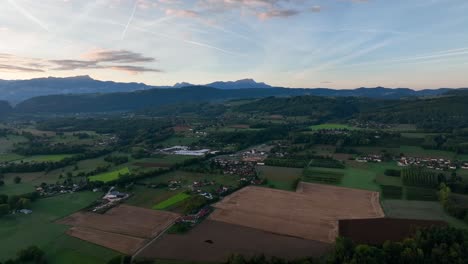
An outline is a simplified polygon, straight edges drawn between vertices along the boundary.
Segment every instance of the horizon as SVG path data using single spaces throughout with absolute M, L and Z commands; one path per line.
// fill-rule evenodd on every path
M 395 90 L 398 89 L 408 89 L 416 91 L 428 90 L 449 89 L 457 90 L 458 89 L 468 89 L 468 87 L 448 87 L 426 88 L 422 88 L 418 89 L 410 87 L 388 87 L 384 86 L 364 87 L 365 86 L 359 87 L 333 88 L 325 86 L 317 87 L 297 87 L 275 86 L 266 81 L 258 80 L 251 78 L 245 78 L 234 80 L 219 80 L 208 83 L 200 84 L 193 83 L 189 81 L 181 81 L 173 84 L 165 85 L 157 85 L 150 84 L 143 82 L 134 81 L 124 82 L 120 82 L 112 80 L 105 80 L 99 79 L 89 75 L 75 75 L 73 76 L 66 76 L 62 77 L 54 76 L 47 76 L 28 79 L 0 79 L 0 81 L 27 81 L 37 79 L 64 79 L 86 77 L 96 81 L 106 82 L 125 83 L 133 83 L 142 84 L 150 87 L 152 86 L 155 88 L 160 88 L 165 86 L 171 88 L 183 88 L 193 86 L 208 86 L 213 83 L 217 82 L 221 82 L 225 83 L 230 82 L 236 82 L 245 80 L 249 80 L 253 81 L 257 83 L 263 83 L 272 86 L 272 88 L 299 89 L 320 89 L 343 90 L 370 89 L 376 89 L 380 88 L 391 89 Z M 174 87 L 181 83 L 188 84 L 187 86 L 179 87 Z
M 61 77 L 88 75 L 97 80 L 111 80 L 117 82 L 136 82 L 156 86 L 166 86 L 181 82 L 200 84 L 249 78 L 263 81 L 275 87 L 351 89 L 362 87 L 402 87 L 416 90 L 467 86 L 468 32 L 467 2 L 462 0 L 403 1 L 363 0 L 304 1 L 270 0 L 111 0 L 89 1 L 65 0 L 7 0 L 0 11 L 0 59 L 0 79 L 30 79 L 50 76 Z

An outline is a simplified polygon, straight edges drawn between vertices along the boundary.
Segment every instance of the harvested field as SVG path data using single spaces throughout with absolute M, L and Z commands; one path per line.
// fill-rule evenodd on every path
M 330 245 L 326 243 L 273 234 L 256 229 L 215 221 L 207 220 L 198 225 L 188 233 L 183 235 L 170 234 L 166 234 L 146 247 L 138 256 L 138 258 L 160 259 L 164 259 L 186 261 L 217 262 L 218 263 L 226 261 L 231 254 L 241 254 L 245 256 L 251 256 L 263 254 L 269 257 L 275 256 L 287 259 L 294 259 L 313 256 L 317 257 L 322 255 L 329 249 Z
M 104 214 L 100 214 L 89 212 L 78 212 L 58 221 L 58 223 L 68 225 L 74 227 L 69 230 L 69 234 L 84 240 L 104 246 L 121 252 L 127 254 L 133 253 L 135 248 L 138 249 L 145 240 L 153 238 L 161 233 L 177 219 L 180 215 L 170 212 L 158 211 L 125 205 L 121 205 L 113 208 Z
M 315 240 L 327 243 L 333 242 L 338 234 L 338 219 L 378 218 L 385 216 L 379 202 L 379 193 L 375 192 L 325 185 L 305 183 L 301 182 L 298 186 L 297 192 L 291 192 L 250 186 L 234 193 L 214 205 L 216 209 L 211 215 L 209 219 L 262 230 L 273 233 L 306 239 Z
M 66 233 L 71 236 L 99 245 L 106 247 L 125 254 L 131 254 L 140 248 L 145 244 L 145 239 L 114 233 L 102 231 L 90 228 L 80 227 L 71 227 Z
M 448 224 L 443 221 L 425 220 L 401 219 L 383 218 L 378 219 L 363 219 L 341 220 L 339 222 L 339 236 L 348 237 L 357 243 L 361 243 L 379 245 L 388 240 L 391 241 L 401 241 L 409 237 L 415 233 L 418 228 L 427 228 L 433 226 L 445 226 Z

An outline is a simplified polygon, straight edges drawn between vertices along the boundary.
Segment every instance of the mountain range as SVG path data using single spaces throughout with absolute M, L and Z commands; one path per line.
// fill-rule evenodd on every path
M 257 82 L 252 79 L 245 79 L 225 82 L 219 81 L 202 85 L 195 85 L 184 82 L 178 83 L 173 86 L 153 86 L 140 83 L 122 83 L 110 81 L 102 81 L 93 79 L 88 76 L 75 76 L 77 77 L 57 78 L 53 77 L 24 80 L 0 80 L 0 99 L 15 104 L 37 96 L 72 94 L 102 94 L 128 92 L 155 89 L 176 89 L 194 87 L 209 87 L 224 90 L 253 89 L 262 89 L 266 90 L 282 89 L 282 87 L 274 87 L 262 82 Z M 296 90 L 300 94 L 308 94 L 320 96 L 354 96 L 376 98 L 380 98 L 395 99 L 407 97 L 437 96 L 452 90 L 448 88 L 417 90 L 419 91 L 406 88 L 399 88 L 393 89 L 381 87 L 374 88 L 360 88 L 348 90 L 342 90 L 323 88 L 287 88 Z

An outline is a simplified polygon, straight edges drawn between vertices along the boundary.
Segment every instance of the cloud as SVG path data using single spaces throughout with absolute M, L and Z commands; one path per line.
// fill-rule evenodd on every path
M 154 72 L 158 73 L 162 72 L 161 70 L 157 69 L 149 68 L 141 66 L 120 65 L 119 65 L 117 66 L 110 66 L 109 68 L 114 70 L 128 72 L 126 73 L 132 74 L 136 74 L 146 72 Z
M 44 70 L 34 68 L 30 68 L 18 66 L 10 65 L 0 64 L 0 71 L 20 72 L 44 72 Z
M 83 55 L 83 58 L 90 60 L 101 62 L 124 63 L 140 63 L 153 62 L 156 60 L 155 58 L 143 56 L 141 53 L 132 52 L 127 50 L 96 50 Z
M 322 9 L 320 5 L 319 7 L 318 5 L 316 6 L 312 6 L 310 9 L 311 12 L 317 13 L 321 12 Z
M 61 70 L 59 71 L 66 70 L 89 69 L 93 69 L 100 68 L 97 61 L 74 60 L 72 60 L 66 59 L 68 60 L 50 60 L 49 62 L 55 65 L 55 69 L 54 67 L 53 70 Z
M 189 18 L 195 18 L 199 17 L 199 13 L 191 10 L 185 10 L 171 9 L 167 9 L 165 12 L 166 15 L 173 16 Z
M 0 71 L 34 72 L 61 71 L 89 70 L 94 69 L 102 69 L 122 71 L 133 74 L 148 72 L 162 72 L 161 70 L 144 66 L 137 64 L 157 61 L 155 58 L 143 56 L 142 54 L 124 50 L 97 50 L 82 55 L 83 59 L 60 59 L 48 60 L 33 58 L 23 57 L 5 53 L 0 53 Z
M 293 16 L 300 14 L 300 12 L 296 10 L 290 9 L 282 10 L 276 9 L 266 12 L 262 12 L 257 14 L 257 17 L 262 20 L 273 18 L 283 18 Z

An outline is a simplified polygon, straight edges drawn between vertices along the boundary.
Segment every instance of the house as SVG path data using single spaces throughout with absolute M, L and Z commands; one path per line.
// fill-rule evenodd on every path
M 30 214 L 34 211 L 27 209 L 20 209 L 22 210 L 18 210 L 18 212 L 26 215 Z

